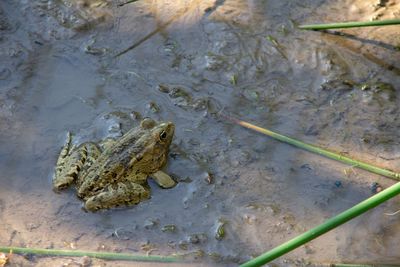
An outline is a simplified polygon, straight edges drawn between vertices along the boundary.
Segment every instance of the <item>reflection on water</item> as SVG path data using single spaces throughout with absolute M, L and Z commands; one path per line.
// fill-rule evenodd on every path
M 279 132 L 393 169 L 398 168 L 398 96 L 400 79 L 395 70 L 400 67 L 393 56 L 394 51 L 362 40 L 371 36 L 394 47 L 393 29 L 386 31 L 374 29 L 348 30 L 349 34 L 360 35 L 358 40 L 335 35 L 295 30 L 296 24 L 326 21 L 368 19 L 369 13 L 381 12 L 386 19 L 384 10 L 355 1 L 335 2 L 318 0 L 302 1 L 139 1 L 121 6 L 111 1 L 48 1 L 25 2 L 3 1 L 0 5 L 0 120 L 0 184 L 0 237 L 5 245 L 64 248 L 73 246 L 79 249 L 128 251 L 146 253 L 150 247 L 154 254 L 181 254 L 202 255 L 202 261 L 219 262 L 223 265 L 236 265 L 295 236 L 371 195 L 370 184 L 376 182 L 388 187 L 392 181 L 299 150 L 221 120 L 218 116 L 220 110 Z M 56 159 L 67 131 L 75 133 L 79 142 L 117 136 L 139 122 L 142 117 L 173 121 L 177 127 L 167 168 L 180 182 L 174 189 L 161 190 L 151 179 L 152 199 L 134 207 L 95 213 L 84 213 L 73 190 L 57 194 L 51 191 L 51 178 Z M 384 215 L 397 210 L 398 203 L 392 201 L 293 252 L 276 263 L 300 265 L 304 262 L 354 261 L 363 262 L 398 262 L 396 216 Z M 388 14 L 399 12 L 399 4 L 387 5 Z M 351 7 L 346 12 L 342 11 L 345 4 Z M 52 260 L 40 259 L 45 265 Z

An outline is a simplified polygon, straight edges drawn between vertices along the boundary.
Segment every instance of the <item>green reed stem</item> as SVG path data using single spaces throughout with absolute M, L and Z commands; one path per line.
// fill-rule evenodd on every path
M 222 115 L 224 117 L 237 124 L 242 126 L 256 131 L 271 137 L 278 140 L 292 145 L 323 156 L 351 165 L 355 167 L 369 171 L 373 173 L 385 176 L 396 180 L 400 180 L 400 174 L 389 170 L 374 166 L 367 163 L 356 160 L 350 158 L 318 147 L 310 144 L 305 143 L 295 139 L 279 134 L 264 128 L 259 127 L 249 123 L 233 118 Z
M 170 256 L 138 255 L 127 253 L 100 252 L 87 251 L 73 250 L 45 249 L 31 248 L 13 247 L 0 247 L 0 252 L 7 253 L 11 251 L 16 254 L 31 254 L 47 256 L 60 256 L 77 257 L 81 257 L 85 256 L 102 259 L 111 260 L 141 261 L 150 262 L 177 262 L 183 260 L 178 257 Z
M 257 267 L 267 263 L 285 254 L 331 230 L 360 215 L 399 194 L 400 194 L 400 181 L 394 185 L 367 199 L 347 210 L 329 219 L 320 225 L 298 236 L 251 260 L 241 265 L 241 267 Z
M 390 20 L 379 20 L 375 21 L 355 22 L 348 22 L 334 23 L 320 24 L 316 24 L 302 25 L 298 26 L 299 29 L 310 30 L 322 30 L 333 29 L 344 28 L 361 27 L 378 26 L 382 26 L 395 25 L 400 24 L 400 19 L 392 19 Z

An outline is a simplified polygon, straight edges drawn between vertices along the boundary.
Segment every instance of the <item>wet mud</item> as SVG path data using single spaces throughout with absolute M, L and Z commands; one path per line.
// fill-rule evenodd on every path
M 235 266 L 290 239 L 374 194 L 372 184 L 377 183 L 386 189 L 394 181 L 311 154 L 232 124 L 219 116 L 221 112 L 307 142 L 380 166 L 396 170 L 400 169 L 399 132 L 400 77 L 399 30 L 397 26 L 317 32 L 296 30 L 298 24 L 324 22 L 394 18 L 400 14 L 400 5 L 395 1 L 255 1 L 251 0 L 183 1 L 138 1 L 131 3 L 104 0 L 90 1 L 64 0 L 17 1 L 5 0 L 0 3 L 0 245 L 47 248 L 146 253 L 158 255 L 186 254 L 200 266 Z M 150 178 L 151 198 L 135 206 L 94 213 L 85 213 L 73 189 L 58 194 L 52 191 L 51 181 L 56 160 L 69 130 L 75 134 L 75 142 L 96 141 L 109 137 L 117 138 L 145 117 L 175 122 L 176 130 L 166 170 L 177 179 L 178 185 L 170 190 L 161 189 Z M 399 263 L 398 243 L 400 228 L 398 221 L 399 199 L 396 198 L 275 261 L 277 267 L 336 262 Z M 12 261 L 23 266 L 85 266 L 85 259 L 47 258 L 14 255 Z M 89 264 L 104 266 L 130 266 L 129 263 L 94 260 Z

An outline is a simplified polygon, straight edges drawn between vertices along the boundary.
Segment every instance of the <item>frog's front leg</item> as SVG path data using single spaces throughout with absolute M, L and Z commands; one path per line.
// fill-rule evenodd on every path
M 58 158 L 55 173 L 53 179 L 53 187 L 56 192 L 67 187 L 77 179 L 81 172 L 94 162 L 100 152 L 96 145 L 92 143 L 85 143 L 76 148 L 76 147 L 72 145 L 71 135 L 69 132 L 68 134 L 66 143 L 62 149 Z
M 176 182 L 167 174 L 162 171 L 157 171 L 157 172 L 152 174 L 151 176 L 156 183 L 161 187 L 164 188 L 171 188 L 175 186 L 176 184 Z
M 131 205 L 136 204 L 143 200 L 150 198 L 150 190 L 141 185 L 134 182 L 128 181 L 124 181 L 122 182 L 118 182 L 114 184 L 109 185 L 99 193 L 89 198 L 85 201 L 84 208 L 89 211 L 95 211 L 101 209 L 106 209 L 124 205 Z

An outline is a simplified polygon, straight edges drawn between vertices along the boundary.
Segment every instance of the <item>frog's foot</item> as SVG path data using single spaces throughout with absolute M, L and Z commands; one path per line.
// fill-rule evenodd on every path
M 67 142 L 62 149 L 59 157 L 57 161 L 57 165 L 53 179 L 53 189 L 56 191 L 66 188 L 78 178 L 79 174 L 83 169 L 87 169 L 97 158 L 99 153 L 99 149 L 94 144 L 90 143 L 85 143 L 76 148 L 75 146 L 71 145 L 71 136 L 68 132 Z
M 67 134 L 67 138 L 65 143 L 61 150 L 60 154 L 57 160 L 55 171 L 53 178 L 53 187 L 55 191 L 68 187 L 74 180 L 73 173 L 65 173 L 65 168 L 66 162 L 70 156 L 71 152 L 74 148 L 72 144 L 72 139 L 71 134 L 69 131 Z
M 72 137 L 70 132 L 67 132 L 67 138 L 58 158 L 56 168 L 58 168 L 63 165 L 63 163 L 66 157 L 69 156 L 70 152 L 73 148 L 72 141 Z
M 106 209 L 124 205 L 131 205 L 136 204 L 143 200 L 150 198 L 150 191 L 141 185 L 130 181 L 126 181 L 124 182 L 120 182 L 108 186 L 103 190 L 99 193 L 87 199 L 84 205 L 84 208 L 89 211 L 95 211 L 101 209 Z
M 153 179 L 160 187 L 165 188 L 171 188 L 175 186 L 176 184 L 176 182 L 167 174 L 161 171 L 157 171 L 157 172 L 151 175 L 151 176 Z
M 77 179 L 79 171 L 82 169 L 83 164 L 84 160 L 77 160 L 76 162 L 68 164 L 65 164 L 69 167 L 65 168 L 61 168 L 57 167 L 53 178 L 53 189 L 56 191 L 62 190 L 62 189 L 66 188 Z M 82 153 L 80 153 L 76 152 L 77 153 L 76 154 L 80 154 L 80 157 Z M 71 155 L 75 154 L 75 152 L 74 153 Z

